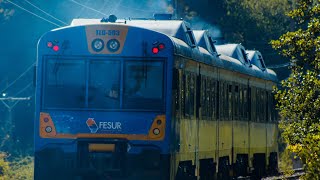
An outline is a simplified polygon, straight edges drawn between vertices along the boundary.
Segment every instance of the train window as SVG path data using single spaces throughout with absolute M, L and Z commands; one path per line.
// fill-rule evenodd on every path
M 214 120 L 218 119 L 216 117 L 216 110 L 218 106 L 217 107 L 216 100 L 216 81 L 214 80 L 212 80 L 211 87 L 211 108 L 210 115 L 213 120 Z
M 194 102 L 195 94 L 195 79 L 194 74 L 190 73 L 186 73 L 186 90 L 185 107 L 185 115 L 188 117 L 192 118 L 194 115 L 194 110 L 195 100 Z
M 207 98 L 207 79 L 208 81 L 207 77 L 203 76 L 201 76 L 201 119 L 206 120 L 208 119 L 207 109 L 208 107 L 208 102 L 206 98 Z
M 234 88 L 234 118 L 235 120 L 239 120 L 240 119 L 239 116 L 240 116 L 239 113 L 240 104 L 239 100 L 240 96 L 239 98 L 240 95 L 239 86 L 236 85 Z
M 228 112 L 227 116 L 228 120 L 232 120 L 232 116 L 233 110 L 232 105 L 233 107 L 233 98 L 232 85 L 228 85 L 228 91 L 227 89 L 228 94 L 227 97 L 227 101 L 226 101 L 228 104 Z
M 261 92 L 262 101 L 261 106 L 262 112 L 262 116 L 261 118 L 262 122 L 266 122 L 267 121 L 266 116 L 267 110 L 266 112 L 267 104 L 267 99 L 266 92 L 267 91 L 263 90 Z
M 225 82 L 223 85 L 224 89 L 223 87 L 223 103 L 224 107 L 223 110 L 223 114 L 224 120 L 228 120 L 229 116 L 228 117 L 229 109 L 228 94 L 229 93 L 228 90 L 228 86 Z
M 186 117 L 189 117 L 190 113 L 190 105 L 189 107 L 190 101 L 190 91 L 189 87 L 190 81 L 190 74 L 186 72 L 185 75 L 185 99 L 184 103 L 185 109 L 184 107 L 185 111 L 184 112 Z
M 216 81 L 216 91 L 215 95 L 216 99 L 216 104 L 215 108 L 216 106 L 215 110 L 216 114 L 215 112 L 216 116 L 216 120 L 218 120 L 220 117 L 219 118 L 220 114 L 219 115 L 220 111 L 219 109 L 220 105 L 220 94 L 219 96 L 220 91 L 219 87 L 220 85 L 219 81 Z
M 243 108 L 242 106 L 243 110 L 243 116 L 245 120 L 248 120 L 250 112 L 249 104 L 250 100 L 248 95 L 249 93 L 247 88 L 245 86 L 243 89 Z
M 88 108 L 105 109 L 120 109 L 120 76 L 121 68 L 120 61 L 111 61 L 91 60 L 89 66 L 89 79 L 88 102 Z
M 181 103 L 180 101 L 181 107 L 181 111 L 183 115 L 181 116 L 186 116 L 186 75 L 182 73 L 180 76 L 182 78 L 181 81 L 181 88 L 180 86 L 181 90 L 180 88 L 181 100 L 180 98 Z
M 69 60 L 59 59 L 55 60 L 50 59 L 46 63 L 44 95 L 43 103 L 45 108 L 85 108 L 85 98 L 86 84 L 85 86 L 86 78 L 85 61 L 81 60 Z
M 271 96 L 271 92 L 267 92 L 269 91 L 265 92 L 267 93 L 267 111 L 266 116 L 267 122 L 272 122 L 271 115 L 272 103 Z
M 225 83 L 223 82 L 221 82 L 220 90 L 220 94 L 219 97 L 221 97 L 220 100 L 220 118 L 223 119 L 224 119 L 225 115 L 224 117 L 225 111 L 225 107 L 226 109 L 225 103 L 226 105 L 225 100 L 225 89 L 224 91 Z
M 263 95 L 264 93 L 264 108 L 263 106 L 264 112 L 264 117 L 263 117 L 265 122 L 268 122 L 268 95 L 267 91 L 264 91 Z
M 248 89 L 243 90 L 246 92 L 244 92 L 245 108 L 245 116 L 249 122 L 250 121 L 252 120 L 252 111 L 251 107 L 252 103 L 251 104 L 252 98 L 252 96 L 251 91 L 252 91 L 250 87 L 248 87 Z
M 212 116 L 211 118 L 213 108 L 212 105 L 212 93 L 211 91 L 213 87 L 212 86 L 212 80 L 208 78 L 207 81 L 206 96 L 207 110 L 208 116 L 208 120 L 211 120 Z
M 251 120 L 255 122 L 257 121 L 257 114 L 256 109 L 258 109 L 256 105 L 256 88 L 252 87 L 251 90 L 251 105 L 250 103 L 251 107 L 250 105 L 251 113 Z
M 176 116 L 179 116 L 180 108 L 180 102 L 179 100 L 181 95 L 180 94 L 180 82 L 181 80 L 179 76 L 179 71 L 177 69 L 173 69 L 172 87 L 173 91 L 172 90 L 173 94 L 173 98 L 174 97 L 173 101 L 174 105 L 174 111 Z
M 244 110 L 243 95 L 243 88 L 240 84 L 239 89 L 239 119 L 242 120 L 244 119 Z
M 193 118 L 195 110 L 195 92 L 196 78 L 194 74 L 192 73 L 190 74 L 189 89 L 190 87 L 189 92 L 189 97 L 190 101 L 189 102 L 190 112 L 189 114 L 191 118 Z
M 260 99 L 261 97 L 260 101 L 261 99 L 260 104 L 260 122 L 265 122 L 265 118 L 264 120 L 265 116 L 265 93 L 263 89 L 261 89 L 260 92 Z
M 256 90 L 256 102 L 255 106 L 257 107 L 256 110 L 256 118 L 257 122 L 261 122 L 261 103 L 262 105 L 261 96 L 260 90 L 258 87 Z
M 164 108 L 164 66 L 163 62 L 151 62 L 141 61 L 137 62 L 131 61 L 126 61 L 124 65 L 124 98 L 123 107 L 126 109 L 135 109 L 158 110 L 163 110 Z
M 201 80 L 202 80 L 200 75 L 196 75 L 195 78 L 195 96 L 196 100 L 195 103 L 196 117 L 198 118 L 202 118 L 199 115 L 201 108 L 200 110 L 201 106 L 201 91 L 203 90 L 201 86 Z

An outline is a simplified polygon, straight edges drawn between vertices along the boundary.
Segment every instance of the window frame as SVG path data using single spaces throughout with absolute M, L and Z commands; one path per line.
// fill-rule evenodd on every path
M 39 106 L 41 110 L 59 110 L 84 111 L 88 110 L 99 111 L 119 111 L 123 112 L 128 111 L 164 112 L 166 111 L 167 93 L 167 84 L 168 80 L 167 69 L 167 62 L 168 58 L 160 57 L 162 58 L 148 58 L 148 61 L 144 58 L 124 57 L 96 57 L 88 56 L 84 57 L 79 56 L 75 57 L 68 57 L 60 56 L 62 57 L 50 56 L 44 56 L 41 70 L 41 74 L 39 75 L 41 84 L 41 88 L 39 96 L 40 102 L 40 106 Z M 119 109 L 111 109 L 93 108 L 89 108 L 87 103 L 88 99 L 89 76 L 89 72 L 90 66 L 89 68 L 90 61 L 105 61 L 103 60 L 114 61 L 120 61 L 120 93 L 119 93 L 121 101 L 120 104 L 124 103 L 123 102 L 123 97 L 124 73 L 124 65 L 125 61 L 138 62 L 136 61 L 158 62 L 162 62 L 163 68 L 162 97 L 163 95 L 162 102 L 162 109 L 150 109 L 152 110 L 146 109 L 124 109 L 122 104 Z M 86 102 L 83 108 L 61 107 L 55 107 L 45 106 L 45 99 L 44 95 L 46 90 L 45 83 L 47 82 L 46 78 L 47 74 L 47 63 L 50 60 L 60 61 L 65 60 L 76 61 L 76 60 L 85 62 L 85 87 L 86 91 L 84 97 Z

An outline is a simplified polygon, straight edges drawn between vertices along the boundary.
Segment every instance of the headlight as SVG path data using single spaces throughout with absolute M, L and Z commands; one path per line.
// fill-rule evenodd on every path
M 99 39 L 96 39 L 92 41 L 92 48 L 94 51 L 99 52 L 104 48 L 104 44 L 103 40 Z
M 107 42 L 107 47 L 110 52 L 115 52 L 119 50 L 120 46 L 120 42 L 119 41 L 115 39 L 112 39 Z
M 159 135 L 160 134 L 160 130 L 158 128 L 154 128 L 156 129 L 153 129 L 153 134 L 155 135 Z
M 51 126 L 47 126 L 45 129 L 45 130 L 47 133 L 51 133 L 52 131 L 52 127 Z

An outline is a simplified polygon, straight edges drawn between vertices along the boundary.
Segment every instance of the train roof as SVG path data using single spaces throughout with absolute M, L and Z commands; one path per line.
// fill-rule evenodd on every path
M 266 70 L 266 66 L 262 55 L 259 51 L 253 50 L 246 50 L 248 57 L 248 59 L 251 61 L 249 62 L 255 65 L 260 69 L 263 71 L 264 71 Z
M 191 31 L 190 26 L 187 22 L 180 20 L 156 20 L 136 19 L 128 19 L 126 20 L 118 20 L 117 23 L 120 23 L 143 28 L 163 33 L 171 37 L 174 37 L 188 43 L 188 44 L 192 45 L 185 32 L 189 30 Z M 98 19 L 74 19 L 71 23 L 72 26 L 80 25 L 101 24 L 106 23 L 100 21 L 102 20 Z M 169 23 L 169 28 L 168 26 Z
M 251 59 L 247 57 L 247 53 L 251 57 L 251 50 L 250 52 L 246 52 L 245 48 L 240 44 L 232 44 L 214 45 L 212 39 L 206 30 L 191 30 L 189 23 L 181 20 L 167 20 L 133 19 L 128 19 L 126 20 L 117 20 L 115 23 L 128 25 L 155 31 L 167 35 L 172 41 L 175 47 L 174 52 L 175 54 L 194 59 L 198 61 L 202 62 L 233 71 L 235 71 L 271 81 L 277 82 L 278 80 L 276 74 L 270 69 L 262 70 L 264 63 L 262 60 L 263 65 L 258 63 L 255 58 Z M 71 26 L 98 24 L 106 24 L 110 22 L 101 22 L 101 19 L 74 19 L 71 24 Z M 260 53 L 255 53 L 256 57 Z
M 250 65 L 249 59 L 247 58 L 245 48 L 240 44 L 224 44 L 222 45 L 216 45 L 216 48 L 218 53 L 226 55 L 239 60 L 242 64 L 246 65 Z
M 200 47 L 204 48 L 205 49 L 209 52 L 215 55 L 218 54 L 214 45 L 215 42 L 209 34 L 208 31 L 204 30 L 193 30 L 193 33 L 196 40 L 196 44 Z

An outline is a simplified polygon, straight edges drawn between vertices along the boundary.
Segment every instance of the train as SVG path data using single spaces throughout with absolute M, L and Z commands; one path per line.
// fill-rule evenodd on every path
M 240 44 L 217 44 L 208 31 L 193 29 L 186 21 L 173 19 L 169 14 L 158 14 L 151 19 L 140 18 L 118 19 L 114 15 L 101 19 L 74 19 L 70 25 L 49 31 L 40 38 L 37 48 L 36 91 L 36 117 L 34 125 L 35 130 L 34 179 L 148 179 L 171 180 L 199 179 L 203 180 L 214 179 L 227 179 L 250 176 L 258 178 L 278 171 L 278 118 L 272 91 L 278 82 L 276 73 L 266 67 L 260 51 L 254 50 L 247 50 Z

